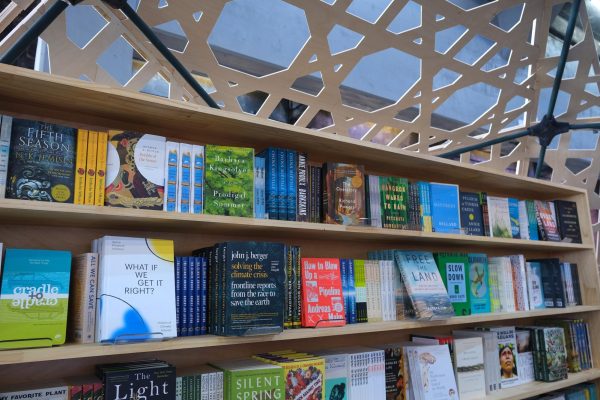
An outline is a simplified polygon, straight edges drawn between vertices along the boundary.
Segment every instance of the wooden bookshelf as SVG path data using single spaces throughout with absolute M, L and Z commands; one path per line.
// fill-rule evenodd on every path
M 435 251 L 483 252 L 492 255 L 524 254 L 528 257 L 557 257 L 578 264 L 584 305 L 569 308 L 475 315 L 428 322 L 404 321 L 358 324 L 335 328 L 288 330 L 278 335 L 254 337 L 225 337 L 209 336 L 178 338 L 169 341 L 107 345 L 94 344 L 86 345 L 69 344 L 53 348 L 0 351 L 0 388 L 27 383 L 33 375 L 41 382 L 55 382 L 69 376 L 90 374 L 98 363 L 157 357 L 184 367 L 217 360 L 247 356 L 262 351 L 290 348 L 312 351 L 351 345 L 372 345 L 406 340 L 410 333 L 449 333 L 455 328 L 477 325 L 527 325 L 547 316 L 585 318 L 594 333 L 600 329 L 600 281 L 596 263 L 587 196 L 585 190 L 516 176 L 329 134 L 247 116 L 120 90 L 76 80 L 0 65 L 0 112 L 84 128 L 113 129 L 133 129 L 199 144 L 209 143 L 248 146 L 260 150 L 268 146 L 284 146 L 307 152 L 311 161 L 342 161 L 363 164 L 369 173 L 404 176 L 408 178 L 459 184 L 464 190 L 486 190 L 489 194 L 522 198 L 573 200 L 577 203 L 583 244 L 546 242 L 307 223 L 202 215 L 190 215 L 153 211 L 7 200 L 0 200 L 0 240 L 5 246 L 71 250 L 74 254 L 89 251 L 91 240 L 106 235 L 170 238 L 175 241 L 177 255 L 189 255 L 191 250 L 225 240 L 262 240 L 281 241 L 302 246 L 303 256 L 365 258 L 367 251 L 387 248 L 424 249 Z M 567 380 L 551 383 L 537 382 L 500 391 L 487 399 L 521 399 L 587 381 L 600 381 L 600 368 L 568 376 Z M 600 337 L 592 335 L 593 357 L 596 367 L 600 361 Z

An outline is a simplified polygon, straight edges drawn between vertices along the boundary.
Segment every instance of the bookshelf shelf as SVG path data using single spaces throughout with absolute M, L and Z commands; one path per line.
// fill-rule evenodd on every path
M 147 210 L 134 210 L 122 208 L 87 206 L 3 199 L 0 202 L 0 219 L 7 224 L 21 224 L 25 221 L 32 221 L 36 224 L 53 226 L 99 228 L 115 228 L 169 232 L 195 232 L 207 234 L 226 234 L 232 232 L 245 235 L 275 235 L 282 239 L 295 239 L 304 238 L 332 240 L 338 239 L 388 243 L 401 242 L 407 244 L 430 244 L 460 246 L 479 248 L 511 249 L 515 251 L 535 250 L 540 251 L 569 251 L 592 250 L 594 245 L 587 243 L 581 244 L 498 238 L 389 229 L 308 223 L 221 216 L 184 214 Z
M 343 327 L 337 327 L 318 329 L 292 329 L 276 335 L 245 337 L 224 337 L 211 335 L 179 338 L 167 341 L 110 345 L 90 344 L 69 344 L 52 348 L 8 350 L 0 352 L 0 365 L 11 365 L 47 361 L 99 357 L 128 354 L 151 353 L 165 351 L 175 351 L 222 346 L 234 346 L 265 342 L 272 342 L 345 336 L 349 335 L 368 334 L 382 332 L 396 332 L 427 328 L 454 327 L 461 325 L 479 324 L 498 321 L 513 321 L 518 319 L 550 317 L 555 316 L 566 316 L 600 311 L 600 305 L 596 306 L 580 306 L 558 309 L 546 309 L 522 312 L 484 314 L 449 318 L 451 319 L 425 322 L 413 321 L 394 321 L 347 325 Z
M 106 235 L 136 236 L 170 238 L 175 241 L 177 255 L 190 254 L 191 250 L 226 240 L 254 240 L 281 241 L 302 246 L 303 255 L 310 257 L 332 257 L 365 258 L 367 251 L 387 248 L 422 249 L 445 251 L 483 252 L 493 255 L 524 254 L 528 257 L 556 257 L 578 264 L 584 305 L 570 308 L 476 315 L 429 322 L 401 321 L 349 325 L 337 328 L 287 330 L 278 335 L 254 337 L 228 337 L 206 336 L 180 338 L 168 341 L 117 345 L 85 345 L 69 344 L 53 348 L 0 351 L 0 386 L 27 384 L 33 375 L 41 382 L 56 382 L 65 377 L 92 373 L 95 364 L 153 357 L 163 359 L 183 368 L 201 363 L 247 356 L 259 352 L 291 348 L 313 351 L 337 347 L 360 345 L 366 346 L 406 340 L 412 332 L 449 334 L 455 327 L 494 324 L 527 325 L 539 318 L 556 316 L 584 318 L 593 333 L 600 331 L 600 284 L 594 249 L 588 199 L 584 190 L 490 170 L 336 135 L 259 119 L 254 117 L 146 95 L 0 64 L 0 113 L 49 121 L 89 129 L 128 129 L 163 135 L 179 141 L 253 147 L 258 151 L 268 146 L 288 147 L 307 152 L 311 161 L 351 162 L 364 165 L 367 172 L 376 175 L 392 175 L 460 185 L 463 190 L 484 191 L 491 195 L 547 200 L 562 199 L 577 202 L 583 244 L 534 241 L 308 223 L 202 215 L 189 215 L 156 211 L 8 200 L 0 200 L 0 240 L 5 246 L 69 250 L 76 254 L 89 251 L 91 240 Z M 568 380 L 551 383 L 534 383 L 503 390 L 486 399 L 521 399 L 590 380 L 600 381 L 600 368 L 570 375 Z M 597 335 L 591 335 L 594 365 L 600 362 L 600 342 Z

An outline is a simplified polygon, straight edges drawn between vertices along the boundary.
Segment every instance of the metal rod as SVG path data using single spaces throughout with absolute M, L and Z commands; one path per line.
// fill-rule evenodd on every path
M 558 64 L 553 87 L 548 108 L 546 115 L 548 118 L 553 116 L 558 94 L 567 60 L 571 42 L 576 24 L 581 0 L 573 0 L 572 5 L 571 12 L 563 43 L 560 59 Z
M 220 109 L 216 102 L 212 99 L 191 74 L 179 61 L 171 52 L 154 33 L 150 27 L 146 24 L 128 4 L 125 1 L 120 9 L 157 49 L 171 64 L 185 80 L 210 107 Z
M 600 123 L 590 123 L 586 124 L 571 124 L 569 125 L 569 129 L 573 130 L 578 129 L 594 129 L 599 130 L 600 128 Z
M 61 0 L 58 0 L 38 19 L 16 43 L 0 58 L 0 62 L 4 64 L 14 64 L 19 56 L 33 43 L 61 13 L 68 7 L 68 3 Z
M 535 178 L 539 179 L 541 174 L 544 162 L 546 150 L 547 146 L 543 145 L 541 145 L 540 152 L 538 158 L 537 166 L 536 169 L 535 174 Z
M 439 157 L 446 158 L 451 158 L 457 155 L 474 150 L 484 148 L 489 146 L 507 141 L 517 139 L 529 135 L 530 133 L 529 128 L 528 130 L 496 138 L 488 141 L 465 147 L 458 149 L 445 153 L 439 155 Z

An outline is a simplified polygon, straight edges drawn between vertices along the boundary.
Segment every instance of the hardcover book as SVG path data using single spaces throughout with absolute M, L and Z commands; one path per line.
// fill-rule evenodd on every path
M 458 397 L 462 400 L 476 400 L 484 398 L 486 394 L 484 364 L 484 351 L 482 338 L 477 337 L 471 338 L 457 338 L 453 340 L 453 353 L 454 368 L 458 389 Z
M 79 129 L 77 133 L 76 161 L 74 187 L 74 204 L 85 204 L 85 186 L 87 158 L 88 138 L 89 134 L 88 130 Z M 0 160 L 0 171 L 2 167 L 2 163 Z M 8 133 L 10 140 L 10 130 Z M 2 134 L 0 131 L 0 141 Z M 8 156 L 8 151 L 5 155 Z M 0 175 L 0 181 L 2 179 Z M 2 196 L 0 192 L 0 198 Z
M 223 379 L 224 381 L 223 399 L 286 399 L 285 388 L 285 380 L 283 368 L 279 366 L 251 359 L 242 360 L 222 361 L 212 364 L 223 371 L 224 375 Z
M 547 328 L 540 329 L 541 349 L 543 355 L 544 365 L 544 381 L 551 382 L 564 379 L 567 379 L 568 366 L 564 330 L 560 327 L 545 327 Z
M 464 192 L 460 191 L 460 211 L 461 219 L 460 217 L 461 226 L 465 234 L 470 235 L 484 236 L 483 216 L 480 201 L 480 197 L 479 193 L 469 192 Z
M 512 238 L 512 228 L 509 207 L 509 203 L 507 198 L 491 196 L 487 196 L 487 201 L 489 217 L 490 235 L 492 237 L 507 238 Z
M 163 210 L 165 175 L 165 151 L 166 141 L 164 137 L 128 131 L 122 132 L 110 131 L 109 138 L 106 172 L 106 188 L 105 205 L 109 206 L 144 209 Z
M 71 253 L 67 251 L 16 249 L 8 248 L 6 252 L 2 274 L 0 297 L 0 349 L 59 345 L 65 343 L 68 307 L 71 265 Z
M 582 243 L 579 220 L 578 217 L 577 206 L 576 202 L 561 200 L 554 201 L 559 231 L 562 241 L 572 243 Z
M 498 346 L 498 352 L 500 383 L 502 389 L 515 386 L 519 384 L 518 354 L 515 327 L 493 327 L 488 329 L 497 334 Z
M 308 158 L 307 153 L 299 152 L 297 156 L 297 205 L 296 203 L 297 211 L 296 220 L 302 222 L 309 222 L 309 217 L 308 213 L 309 207 L 309 188 L 308 165 Z
M 473 314 L 486 313 L 491 312 L 491 307 L 489 281 L 488 259 L 486 254 L 472 254 L 468 254 L 469 267 L 468 280 L 471 305 L 471 313 Z
M 408 182 L 406 178 L 395 177 L 391 176 L 381 176 L 379 179 L 380 203 L 382 212 L 381 213 L 382 227 L 394 229 L 409 229 L 408 208 Z
M 433 231 L 440 233 L 452 233 L 459 234 L 461 230 L 459 199 L 459 192 L 458 185 L 435 183 L 430 183 L 430 195 Z
M 74 199 L 75 166 L 77 129 L 37 121 L 13 118 L 11 135 L 6 184 L 6 198 L 67 203 L 73 203 Z
M 98 288 L 98 302 L 96 321 L 96 342 L 116 342 L 171 338 L 176 336 L 175 276 L 174 269 L 174 243 L 170 240 L 106 236 L 97 240 L 95 246 L 100 257 L 100 268 Z
M 94 205 L 99 206 L 103 206 L 105 203 L 106 172 L 108 143 L 108 132 L 98 132 L 98 142 L 96 162 L 96 172 L 94 194 Z
M 359 165 L 334 163 L 325 163 L 323 166 L 323 174 L 324 178 L 323 189 L 323 210 L 325 218 L 325 222 L 330 224 L 353 225 L 363 225 L 365 222 L 365 184 L 364 167 Z
M 399 269 L 408 294 L 416 314 L 416 318 L 423 320 L 448 318 L 454 315 L 454 310 L 451 302 L 431 252 L 407 251 L 394 251 L 396 264 Z
M 226 215 L 253 218 L 254 192 L 254 149 L 250 148 L 223 146 L 207 145 L 205 149 L 205 192 L 204 213 L 214 215 Z
M 425 346 L 416 346 L 409 349 L 409 362 L 411 370 L 416 379 L 415 390 L 419 392 L 421 400 L 458 400 L 459 396 L 448 346 L 446 345 L 427 345 Z
M 533 200 L 525 200 L 525 203 L 527 214 L 529 234 L 529 240 L 540 240 L 539 233 L 538 222 L 535 204 Z
M 558 230 L 555 212 L 553 202 L 535 200 L 534 202 L 538 221 L 538 226 L 542 239 L 542 240 L 553 241 L 562 241 Z
M 86 164 L 84 194 L 84 204 L 89 205 L 93 205 L 95 201 L 96 175 L 98 148 L 98 131 L 88 131 L 88 140 L 86 162 Z
M 463 253 L 435 253 L 434 257 L 443 281 L 445 285 L 451 302 L 457 316 L 464 315 L 471 315 L 470 291 L 468 287 L 469 279 L 469 262 L 467 254 Z
M 339 259 L 327 258 L 302 258 L 302 327 L 318 327 L 341 326 L 345 325 L 345 316 L 343 295 L 342 290 L 340 266 Z
M 98 377 L 102 380 L 104 387 L 104 398 L 109 399 L 116 399 L 129 400 L 140 399 L 145 397 L 149 399 L 176 400 L 176 378 L 175 367 L 167 363 L 156 360 L 155 361 L 146 363 L 115 364 L 97 365 L 97 371 Z
M 341 354 L 324 352 L 317 354 L 325 360 L 325 378 L 324 395 L 323 399 L 330 400 L 349 400 L 349 384 L 347 375 L 348 371 L 348 354 Z

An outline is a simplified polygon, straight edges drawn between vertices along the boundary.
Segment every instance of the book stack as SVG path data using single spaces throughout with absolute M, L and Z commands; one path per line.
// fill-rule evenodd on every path
M 224 383 L 223 371 L 207 365 L 181 370 L 177 370 L 176 383 L 176 400 L 214 399 L 223 399 Z
M 207 319 L 206 319 L 208 307 L 207 297 L 208 287 L 208 266 L 206 258 L 190 256 L 192 257 L 175 257 L 175 288 L 177 316 L 177 336 L 193 336 L 202 335 L 207 333 Z

